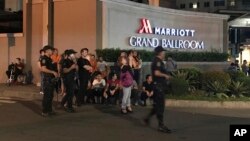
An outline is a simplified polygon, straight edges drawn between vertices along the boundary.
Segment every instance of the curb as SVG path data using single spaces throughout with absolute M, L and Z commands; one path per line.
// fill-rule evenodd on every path
M 10 90 L 6 90 L 0 93 L 1 98 L 2 97 L 8 97 L 17 98 L 31 100 L 36 99 L 40 99 L 42 96 L 37 93 L 39 92 L 35 92 L 19 91 Z
M 250 100 L 249 102 L 241 101 L 223 101 L 219 102 L 215 101 L 204 101 L 186 100 L 173 100 L 169 99 L 165 101 L 165 106 L 168 107 L 181 107 L 198 108 L 213 108 L 230 109 L 250 109 Z

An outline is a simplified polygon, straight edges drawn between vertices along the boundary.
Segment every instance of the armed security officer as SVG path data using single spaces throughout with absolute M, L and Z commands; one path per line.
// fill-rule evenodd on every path
M 53 66 L 51 58 L 50 58 L 54 49 L 53 47 L 49 46 L 45 46 L 43 49 L 45 53 L 41 60 L 40 65 L 41 63 L 41 70 L 43 74 L 44 77 L 42 81 L 43 81 L 43 92 L 44 92 L 42 104 L 43 109 L 42 110 L 42 116 L 47 117 L 47 116 L 55 114 L 52 109 L 52 103 L 53 99 L 54 87 L 53 79 L 58 77 L 58 73 L 54 70 L 53 71 Z
M 150 118 L 154 115 L 156 115 L 158 120 L 158 131 L 166 133 L 171 133 L 171 130 L 167 128 L 164 124 L 163 120 L 165 104 L 165 99 L 164 95 L 165 95 L 166 84 L 168 84 L 165 82 L 171 78 L 169 77 L 171 76 L 167 75 L 167 71 L 164 64 L 165 55 L 165 51 L 162 46 L 157 46 L 154 51 L 156 56 L 153 61 L 151 67 L 152 74 L 154 83 L 154 103 L 153 108 L 149 115 L 144 119 L 144 121 L 148 126 L 150 122 Z
M 64 108 L 64 105 L 67 101 L 67 108 L 65 109 L 66 111 L 71 113 L 75 112 L 72 106 L 73 97 L 74 93 L 76 87 L 74 81 L 75 83 L 75 76 L 76 72 L 78 69 L 78 67 L 75 60 L 76 60 L 75 53 L 78 53 L 72 49 L 68 50 L 67 50 L 64 52 L 65 58 L 62 63 L 63 79 L 64 84 L 66 89 L 66 94 L 63 98 L 61 103 Z

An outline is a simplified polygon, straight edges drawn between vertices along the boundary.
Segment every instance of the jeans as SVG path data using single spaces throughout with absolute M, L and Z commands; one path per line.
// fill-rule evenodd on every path
M 123 92 L 122 103 L 121 107 L 122 109 L 126 109 L 126 107 L 130 107 L 131 105 L 131 97 L 130 99 L 131 95 L 131 88 L 133 87 L 129 86 L 131 87 L 123 87 Z

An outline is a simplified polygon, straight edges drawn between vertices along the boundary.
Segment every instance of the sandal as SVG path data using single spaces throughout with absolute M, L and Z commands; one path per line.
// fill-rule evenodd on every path
M 121 109 L 121 114 L 127 114 L 127 110 L 125 109 Z

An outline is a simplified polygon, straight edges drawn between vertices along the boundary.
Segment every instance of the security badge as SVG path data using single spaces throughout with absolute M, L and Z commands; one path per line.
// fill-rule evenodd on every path
M 44 58 L 42 61 L 42 64 L 45 64 L 46 62 L 46 60 Z

